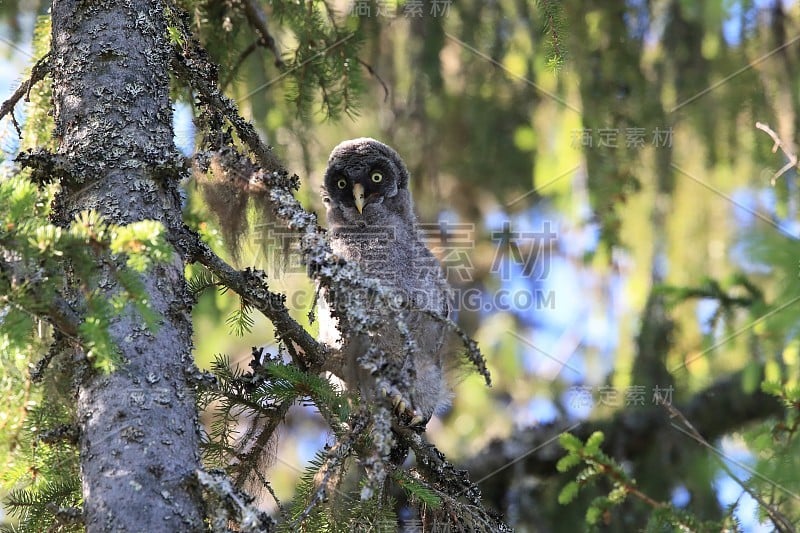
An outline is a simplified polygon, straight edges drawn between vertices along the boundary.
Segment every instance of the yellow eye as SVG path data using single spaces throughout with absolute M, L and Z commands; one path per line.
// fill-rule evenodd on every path
M 337 187 L 340 189 L 344 189 L 347 185 L 347 181 L 344 179 L 339 179 L 337 183 Z
M 371 180 L 375 183 L 379 183 L 382 181 L 383 177 L 381 173 L 379 172 L 373 172 L 371 175 Z

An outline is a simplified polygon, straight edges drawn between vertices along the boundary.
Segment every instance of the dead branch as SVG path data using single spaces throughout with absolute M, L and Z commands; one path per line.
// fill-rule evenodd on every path
M 30 99 L 30 91 L 33 85 L 43 79 L 50 71 L 50 54 L 48 53 L 36 62 L 32 68 L 30 78 L 21 84 L 9 98 L 0 105 L 0 120 L 7 114 L 11 113 L 12 119 L 16 125 L 16 121 L 13 115 L 13 109 L 19 101 L 24 96 L 27 103 Z
M 246 16 L 250 24 L 259 36 L 259 43 L 271 51 L 275 57 L 275 66 L 280 69 L 284 69 L 286 65 L 282 58 L 276 42 L 268 29 L 267 20 L 267 16 L 258 3 L 253 0 L 243 0 L 243 5 Z
M 767 125 L 760 122 L 756 122 L 755 127 L 767 133 L 772 138 L 774 143 L 772 149 L 772 153 L 776 153 L 779 148 L 782 151 L 789 161 L 780 169 L 775 173 L 771 179 L 771 185 L 774 186 L 779 178 L 793 167 L 797 166 L 798 160 L 798 156 L 788 149 L 786 145 L 772 129 Z

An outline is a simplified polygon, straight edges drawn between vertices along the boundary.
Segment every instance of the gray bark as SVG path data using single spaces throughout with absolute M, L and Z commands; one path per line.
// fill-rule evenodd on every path
M 80 210 L 95 209 L 115 224 L 153 218 L 172 228 L 180 226 L 180 202 L 177 190 L 177 154 L 174 148 L 167 67 L 170 53 L 162 1 L 130 0 L 123 2 L 103 1 L 55 0 L 52 9 L 53 90 L 59 155 L 70 160 L 71 176 L 62 182 L 63 191 L 58 201 L 56 219 L 66 225 Z M 148 331 L 134 312 L 129 310 L 113 320 L 111 333 L 123 359 L 116 371 L 105 376 L 91 370 L 80 375 L 78 410 L 80 429 L 81 474 L 85 501 L 84 514 L 88 531 L 189 531 L 202 529 L 202 505 L 194 474 L 199 465 L 198 448 L 199 437 L 194 396 L 188 384 L 186 370 L 192 368 L 190 306 L 185 287 L 182 262 L 176 255 L 173 263 L 158 266 L 143 276 L 150 306 L 162 316 L 158 331 Z M 97 285 L 110 296 L 118 288 L 112 271 L 121 265 L 103 265 Z M 78 286 L 85 280 L 73 279 L 73 305 L 80 307 Z

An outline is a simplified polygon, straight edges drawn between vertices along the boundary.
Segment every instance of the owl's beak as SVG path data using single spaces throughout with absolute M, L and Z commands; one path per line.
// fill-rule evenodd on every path
M 361 214 L 365 203 L 365 193 L 364 186 L 358 182 L 353 185 L 353 194 L 355 202 L 355 205 L 360 215 Z

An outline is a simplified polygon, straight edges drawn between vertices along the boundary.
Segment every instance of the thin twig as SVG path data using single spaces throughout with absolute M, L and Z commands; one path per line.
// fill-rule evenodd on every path
M 275 57 L 275 66 L 280 69 L 284 69 L 286 65 L 282 58 L 276 42 L 269 30 L 267 24 L 267 15 L 254 0 L 243 0 L 245 14 L 250 24 L 259 36 L 259 43 L 269 49 Z
M 374 69 L 374 68 L 363 60 L 358 57 L 358 62 L 364 67 L 365 67 L 370 74 L 380 83 L 384 90 L 385 95 L 384 98 L 384 103 L 389 99 L 390 93 L 388 86 L 380 76 Z
M 19 127 L 13 114 L 13 110 L 15 106 L 23 96 L 28 103 L 30 91 L 33 85 L 44 78 L 50 70 L 50 57 L 49 52 L 35 63 L 31 70 L 31 74 L 30 78 L 21 84 L 9 98 L 0 105 L 0 119 L 11 112 L 12 119 L 19 134 Z
M 789 161 L 780 169 L 774 174 L 771 180 L 771 185 L 774 186 L 779 178 L 793 167 L 797 166 L 798 160 L 798 156 L 789 150 L 786 145 L 772 129 L 767 125 L 760 122 L 756 122 L 755 127 L 767 133 L 772 138 L 774 143 L 772 149 L 772 153 L 776 153 L 779 148 L 785 155 Z
M 226 77 L 220 84 L 220 90 L 224 91 L 227 87 L 234 79 L 238 70 L 249 55 L 255 51 L 261 43 L 260 39 L 250 44 L 246 49 L 242 51 Z

